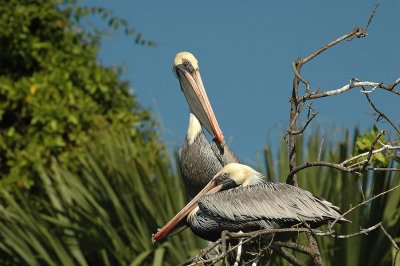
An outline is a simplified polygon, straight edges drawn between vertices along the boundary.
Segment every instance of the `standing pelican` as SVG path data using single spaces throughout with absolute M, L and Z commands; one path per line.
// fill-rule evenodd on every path
M 231 163 L 221 169 L 204 188 L 201 192 L 192 199 L 180 212 L 152 237 L 153 241 L 157 241 L 166 237 L 177 227 L 188 225 L 195 234 L 204 239 L 211 241 L 215 241 L 221 237 L 221 233 L 225 230 L 232 232 L 247 232 L 261 229 L 286 228 L 304 222 L 312 227 L 316 227 L 339 218 L 339 222 L 349 222 L 341 214 L 338 207 L 323 199 L 313 195 L 309 192 L 300 188 L 286 184 L 265 181 L 263 175 L 249 167 L 238 163 Z
M 190 116 L 188 129 L 185 141 L 178 153 L 179 166 L 186 189 L 191 197 L 194 197 L 210 180 L 222 167 L 229 163 L 236 162 L 240 162 L 237 158 L 225 143 L 224 137 L 207 96 L 200 73 L 197 60 L 191 53 L 185 52 L 179 52 L 174 59 L 174 71 L 179 81 L 181 89 L 184 94 L 191 111 Z M 202 129 L 202 125 L 214 138 L 210 143 L 208 141 Z

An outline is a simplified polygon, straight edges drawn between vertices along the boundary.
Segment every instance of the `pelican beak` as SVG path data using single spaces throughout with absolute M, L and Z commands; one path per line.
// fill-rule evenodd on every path
M 175 66 L 175 70 L 180 83 L 181 89 L 184 94 L 191 111 L 197 118 L 210 134 L 214 136 L 217 141 L 223 146 L 225 145 L 224 137 L 214 113 L 205 90 L 199 70 L 193 68 L 189 72 L 182 64 Z
M 198 206 L 197 203 L 200 198 L 204 195 L 211 194 L 220 191 L 223 187 L 223 185 L 218 185 L 215 179 L 216 175 L 189 203 L 177 214 L 162 228 L 158 230 L 158 232 L 152 236 L 152 242 L 155 243 L 155 242 L 163 239 L 171 234 L 175 234 L 176 230 L 173 230 L 177 227 L 182 226 L 182 221 Z

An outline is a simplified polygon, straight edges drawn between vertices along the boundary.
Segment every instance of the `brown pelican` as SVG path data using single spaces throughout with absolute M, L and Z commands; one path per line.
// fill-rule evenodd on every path
M 339 218 L 339 222 L 348 222 L 341 214 L 338 207 L 323 199 L 313 195 L 309 192 L 300 188 L 286 184 L 269 182 L 261 174 L 249 167 L 238 163 L 231 163 L 221 169 L 204 188 L 201 192 L 192 199 L 180 212 L 152 237 L 153 241 L 157 241 L 166 237 L 173 232 L 177 232 L 177 227 L 189 226 L 194 233 L 205 240 L 215 241 L 221 237 L 221 233 L 225 230 L 232 232 L 246 232 L 260 229 L 285 228 L 304 222 L 312 227 L 316 227 Z
M 215 116 L 204 87 L 196 58 L 191 53 L 185 52 L 179 52 L 174 59 L 174 71 L 179 81 L 181 89 L 184 94 L 191 111 L 190 116 L 188 129 L 185 141 L 178 153 L 178 160 L 181 173 L 186 189 L 192 198 L 199 192 L 222 167 L 231 162 L 240 162 L 237 158 L 225 143 L 224 137 Z M 214 138 L 211 142 L 208 141 L 202 129 L 202 125 Z

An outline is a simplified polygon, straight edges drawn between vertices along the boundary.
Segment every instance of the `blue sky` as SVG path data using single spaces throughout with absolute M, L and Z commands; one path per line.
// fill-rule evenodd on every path
M 364 27 L 376 1 L 332 1 L 328 3 L 319 1 L 250 1 L 245 4 L 239 1 L 104 1 L 84 0 L 81 5 L 106 7 L 119 16 L 128 20 L 130 24 L 147 38 L 155 41 L 159 45 L 155 48 L 136 46 L 133 40 L 120 32 L 115 32 L 102 43 L 99 60 L 105 65 L 123 65 L 126 69 L 122 79 L 129 80 L 134 92 L 143 106 L 150 109 L 160 122 L 159 134 L 172 150 L 178 148 L 184 140 L 188 123 L 189 111 L 178 83 L 172 72 L 172 64 L 175 54 L 180 51 L 190 51 L 197 57 L 205 86 L 212 105 L 228 143 L 243 162 L 254 166 L 256 156 L 268 142 L 276 147 L 287 127 L 289 112 L 288 100 L 290 96 L 293 77 L 291 70 L 291 62 L 300 56 L 307 56 L 321 46 L 358 26 Z M 303 67 L 303 77 L 311 83 L 312 89 L 328 90 L 338 88 L 349 82 L 354 76 L 362 80 L 391 83 L 400 76 L 400 2 L 395 0 L 383 0 L 369 29 L 367 38 L 354 40 L 333 48 Z M 369 128 L 374 122 L 372 111 L 364 96 L 356 89 L 350 93 L 318 100 L 313 105 L 319 113 L 313 125 L 321 124 L 327 140 L 341 137 L 345 128 L 354 128 L 357 124 L 363 129 Z M 399 123 L 400 96 L 377 90 L 372 96 L 378 107 L 391 116 L 394 122 Z M 97 25 L 106 25 L 98 19 L 93 19 Z M 390 129 L 386 124 L 380 126 Z

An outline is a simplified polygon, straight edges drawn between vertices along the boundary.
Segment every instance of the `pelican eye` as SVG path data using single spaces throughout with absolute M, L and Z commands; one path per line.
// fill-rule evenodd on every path
M 229 173 L 226 172 L 222 174 L 222 178 L 229 178 L 230 174 L 229 176 Z
M 216 183 L 219 184 L 226 182 L 227 178 L 228 180 L 230 175 L 228 174 L 230 173 L 224 172 L 226 173 L 222 173 L 215 178 Z
M 194 70 L 194 68 L 189 60 L 185 59 L 183 59 L 182 62 L 183 66 L 190 72 L 193 72 Z

